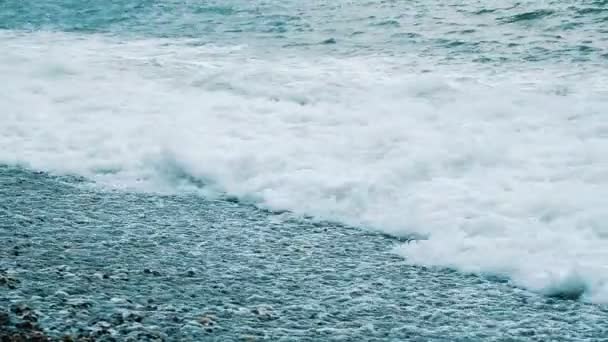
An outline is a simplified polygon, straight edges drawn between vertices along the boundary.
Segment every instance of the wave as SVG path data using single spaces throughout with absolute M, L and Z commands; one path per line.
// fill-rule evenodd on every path
M 466 272 L 508 276 L 514 284 L 551 296 L 608 302 L 608 215 L 604 203 L 608 193 L 608 148 L 607 88 L 602 88 L 607 72 L 599 67 L 574 71 L 551 65 L 539 70 L 511 64 L 502 68 L 477 65 L 433 65 L 433 61 L 412 56 L 399 58 L 378 56 L 339 58 L 316 56 L 263 55 L 248 47 L 199 47 L 186 41 L 150 40 L 124 41 L 92 35 L 86 36 L 51 33 L 23 33 L 3 31 L 0 38 L 5 51 L 0 56 L 0 72 L 5 80 L 0 87 L 3 123 L 0 127 L 0 163 L 22 165 L 38 170 L 85 176 L 104 185 L 143 191 L 181 191 L 187 187 L 203 188 L 210 194 L 225 193 L 269 210 L 285 210 L 376 230 L 396 236 L 423 236 L 427 239 L 404 244 L 395 249 L 410 263 L 453 268 Z

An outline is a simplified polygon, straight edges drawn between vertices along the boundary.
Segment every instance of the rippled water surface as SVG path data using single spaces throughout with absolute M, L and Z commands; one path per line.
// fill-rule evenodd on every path
M 327 53 L 340 55 L 381 54 L 397 55 L 414 52 L 424 56 L 433 56 L 450 61 L 503 63 L 528 61 L 603 62 L 608 58 L 608 6 L 604 0 L 586 1 L 455 1 L 441 2 L 415 1 L 407 2 L 378 0 L 354 1 L 207 1 L 140 0 L 84 3 L 80 1 L 48 1 L 27 2 L 12 0 L 4 0 L 0 17 L 0 27 L 10 30 L 57 30 L 82 34 L 101 33 L 127 38 L 155 37 L 192 38 L 201 43 L 226 45 L 245 44 L 272 50 L 282 48 L 281 54 L 298 53 L 311 50 L 315 53 Z

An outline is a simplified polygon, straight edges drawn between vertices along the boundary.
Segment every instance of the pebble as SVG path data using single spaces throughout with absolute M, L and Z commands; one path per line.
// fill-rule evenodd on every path
M 0 312 L 0 327 L 9 325 L 10 323 L 10 318 L 9 314 L 4 312 Z
M 16 289 L 16 285 L 21 282 L 19 280 L 6 274 L 0 273 L 0 285 L 6 285 L 10 290 Z
M 24 321 L 15 324 L 15 327 L 19 329 L 29 330 L 33 330 L 35 327 L 35 326 L 32 322 L 28 321 Z
M 110 299 L 110 302 L 116 304 L 124 304 L 128 303 L 126 299 L 124 298 L 114 297 Z
M 146 267 L 143 271 L 144 274 L 151 274 L 155 276 L 160 276 L 161 274 L 160 272 L 155 270 L 151 270 L 147 268 Z
M 100 321 L 96 323 L 96 326 L 102 329 L 109 329 L 111 326 L 111 324 L 105 321 Z
M 204 315 L 200 317 L 199 316 L 198 323 L 204 326 L 213 326 L 217 323 L 215 323 L 216 317 L 209 315 Z
M 61 290 L 59 290 L 55 292 L 55 296 L 63 298 L 67 297 L 70 295 L 66 292 Z
M 37 315 L 33 312 L 29 311 L 30 312 L 26 312 L 22 317 L 21 315 L 21 319 L 26 321 L 33 322 L 37 322 L 38 320 L 38 319 Z
M 12 310 L 13 312 L 18 315 L 21 315 L 30 311 L 32 310 L 26 305 L 24 304 L 13 305 Z
M 123 315 L 120 313 L 113 313 L 110 317 L 111 320 L 113 324 L 118 325 L 122 325 L 124 322 Z
M 67 304 L 75 308 L 84 309 L 90 308 L 93 305 L 89 300 L 81 298 L 72 298 L 68 300 L 67 299 Z
M 261 320 L 271 320 L 276 318 L 273 312 L 271 307 L 267 307 L 261 306 L 256 308 L 255 308 L 251 311 Z
M 125 321 L 131 321 L 138 322 L 138 323 L 142 322 L 144 317 L 141 313 L 133 311 L 129 311 L 131 312 L 124 312 L 122 316 Z

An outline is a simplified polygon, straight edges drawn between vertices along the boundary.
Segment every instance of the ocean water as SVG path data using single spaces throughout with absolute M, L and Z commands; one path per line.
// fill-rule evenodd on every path
M 0 224 L 3 249 L 0 269 L 21 282 L 14 289 L 0 288 L 0 303 L 8 307 L 24 302 L 38 310 L 40 326 L 54 337 L 88 328 L 114 314 L 135 311 L 144 316 L 138 321 L 117 323 L 114 338 L 214 339 L 357 340 L 599 340 L 608 334 L 608 210 L 608 3 L 604 1 L 236 1 L 4 1 L 0 1 Z M 206 314 L 213 315 L 213 327 L 195 320 Z

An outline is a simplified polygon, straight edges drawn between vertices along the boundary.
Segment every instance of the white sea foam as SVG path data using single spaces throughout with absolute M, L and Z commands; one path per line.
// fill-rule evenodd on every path
M 545 70 L 495 68 L 492 73 L 475 65 L 424 65 L 417 57 L 303 57 L 261 54 L 248 48 L 216 48 L 159 40 L 119 42 L 108 38 L 50 33 L 22 33 L 0 32 L 0 117 L 0 162 L 63 173 L 77 173 L 111 186 L 155 190 L 195 182 L 271 209 L 284 209 L 400 235 L 414 234 L 429 238 L 396 248 L 410 263 L 451 267 L 468 272 L 505 274 L 520 286 L 551 295 L 582 298 L 595 302 L 608 302 L 608 153 L 608 106 L 607 73 L 599 68 L 576 71 L 548 65 Z

